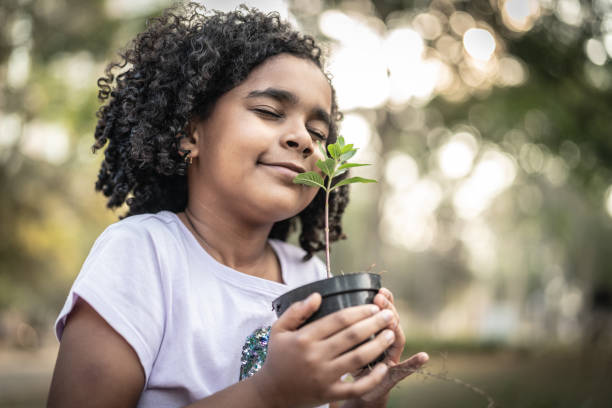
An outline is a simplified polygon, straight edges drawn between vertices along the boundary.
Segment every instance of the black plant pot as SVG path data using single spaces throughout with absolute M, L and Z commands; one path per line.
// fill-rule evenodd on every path
M 322 296 L 322 302 L 319 309 L 301 325 L 307 324 L 344 308 L 366 304 L 372 304 L 374 298 L 381 287 L 381 277 L 379 274 L 367 273 L 362 273 L 350 274 L 335 276 L 330 278 L 317 281 L 298 287 L 282 295 L 273 301 L 272 306 L 279 318 L 293 303 L 306 299 L 311 294 L 317 292 Z M 385 355 L 384 353 L 368 365 L 371 366 L 384 359 Z

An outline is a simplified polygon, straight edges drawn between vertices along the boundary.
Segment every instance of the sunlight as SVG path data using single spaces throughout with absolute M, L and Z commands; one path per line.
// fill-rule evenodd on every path
M 132 0 L 128 1 L 120 0 L 106 0 L 105 6 L 105 10 L 108 16 L 116 18 L 132 18 L 149 14 L 164 7 L 168 7 L 174 3 L 170 0 Z M 207 10 L 232 11 L 238 8 L 242 3 L 250 7 L 254 7 L 264 12 L 279 12 L 282 18 L 287 19 L 289 16 L 289 10 L 286 0 L 196 0 L 196 2 L 206 7 Z
M 360 161 L 364 151 L 368 150 L 372 136 L 369 122 L 361 115 L 356 113 L 345 114 L 343 119 L 340 123 L 339 132 L 345 139 L 347 144 L 350 143 L 359 149 L 353 159 L 358 162 Z
M 612 217 L 612 184 L 607 190 L 604 196 L 604 202 L 605 208 L 609 216 Z
M 434 40 L 440 36 L 443 32 L 443 28 L 439 18 L 435 15 L 430 13 L 421 13 L 415 17 L 412 23 L 413 27 L 417 30 L 421 37 L 427 40 Z
M 423 106 L 432 96 L 433 92 L 439 87 L 447 87 L 449 82 L 448 73 L 443 63 L 435 59 L 431 59 L 426 61 L 415 62 L 403 70 L 390 70 L 390 83 L 389 98 L 392 103 L 396 105 L 401 105 L 412 100 L 413 105 Z
M 576 26 L 580 25 L 583 19 L 583 15 L 581 5 L 579 0 L 559 0 L 555 12 L 561 21 L 565 22 L 567 24 Z
M 549 157 L 544 168 L 544 174 L 553 186 L 560 186 L 564 184 L 569 176 L 570 170 L 564 159 L 560 157 L 553 156 Z
M 488 61 L 495 51 L 496 45 L 493 35 L 487 30 L 478 28 L 472 28 L 467 30 L 463 36 L 463 42 L 466 52 L 473 58 L 480 61 Z
M 412 185 L 408 190 L 394 191 L 383 199 L 382 214 L 380 225 L 380 233 L 383 240 L 391 245 L 403 247 L 412 251 L 424 251 L 430 248 L 434 240 L 437 227 L 435 212 L 442 199 L 442 189 L 436 182 L 430 179 L 422 179 Z
M 468 252 L 468 256 L 470 269 L 477 277 L 484 278 L 488 278 L 493 274 L 497 261 L 496 236 L 486 222 L 479 218 L 475 218 L 464 226 L 461 232 L 460 238 Z
M 117 0 L 106 0 L 105 5 L 105 11 L 108 16 L 116 18 L 133 18 L 151 13 L 165 6 L 168 6 L 170 2 L 167 0 L 133 0 L 129 1 Z
M 102 68 L 95 65 L 95 61 L 92 54 L 87 51 L 81 51 L 77 53 L 60 53 L 53 59 L 49 62 L 49 70 L 55 79 L 62 82 L 66 87 L 77 90 L 82 90 L 89 89 L 91 83 L 94 83 L 98 73 L 102 71 Z
M 332 75 L 332 81 L 337 92 L 337 97 L 339 108 L 345 111 L 361 107 L 373 109 L 382 106 L 387 100 L 389 93 L 389 83 L 383 53 L 379 50 L 371 49 L 355 46 L 342 46 L 333 52 L 330 59 L 329 70 Z
M 538 145 L 530 143 L 524 143 L 520 149 L 518 157 L 521 167 L 528 173 L 537 173 L 543 170 L 546 159 L 546 156 L 542 149 Z
M 27 82 L 30 72 L 31 60 L 29 47 L 25 45 L 14 48 L 9 57 L 8 60 L 6 76 L 6 84 L 15 89 L 23 87 Z
M 2 114 L 0 111 L 0 150 L 11 147 L 19 138 L 21 131 L 22 122 L 22 118 L 18 113 L 14 113 Z
M 591 38 L 586 42 L 585 47 L 585 52 L 590 61 L 594 64 L 600 66 L 604 65 L 607 59 L 607 53 L 605 48 L 602 42 L 593 38 Z
M 398 28 L 390 31 L 382 44 L 389 70 L 390 92 L 390 98 L 393 103 L 398 104 L 405 103 L 415 96 L 425 98 L 433 91 L 437 77 L 435 70 L 425 69 L 421 59 L 424 49 L 423 41 L 420 35 L 414 30 L 407 28 Z
M 390 30 L 384 41 L 383 46 L 389 66 L 391 70 L 398 70 L 409 69 L 411 65 L 420 61 L 424 50 L 424 45 L 421 36 L 414 30 L 406 28 Z
M 319 28 L 322 33 L 331 38 L 339 41 L 344 44 L 360 45 L 366 48 L 380 45 L 381 38 L 379 32 L 369 25 L 374 24 L 372 20 L 366 20 L 356 15 L 349 15 L 339 10 L 325 10 L 319 17 L 318 22 Z M 384 24 L 379 20 L 373 20 L 379 22 L 380 25 Z
M 395 150 L 388 154 L 384 161 L 385 165 L 384 172 L 384 181 L 392 188 L 398 190 L 405 190 L 411 187 L 419 178 L 419 170 L 416 161 L 407 153 Z M 401 178 L 397 176 L 401 174 Z
M 538 0 L 505 0 L 502 10 L 502 18 L 505 24 L 511 29 L 515 31 L 527 31 L 532 28 L 534 23 L 539 16 L 540 10 Z
M 437 157 L 439 166 L 445 176 L 451 179 L 455 179 L 463 177 L 469 173 L 472 167 L 473 160 L 478 148 L 478 144 L 474 136 L 467 132 L 461 132 L 452 136 L 448 142 L 439 149 Z
M 337 93 L 338 104 L 340 109 L 345 111 L 361 107 L 373 109 L 382 106 L 389 97 L 389 82 L 387 73 L 386 58 L 382 45 L 383 39 L 376 30 L 367 24 L 370 23 L 344 13 L 338 10 L 326 10 L 318 19 L 320 29 L 325 35 L 339 41 L 331 48 L 328 70 L 332 76 L 332 81 Z
M 456 11 L 450 16 L 449 21 L 450 28 L 458 35 L 463 36 L 465 32 L 470 29 L 475 27 L 475 22 L 473 17 L 468 13 L 461 11 Z
M 513 183 L 516 176 L 517 169 L 514 160 L 508 155 L 496 150 L 489 150 L 484 153 L 474 169 L 470 177 L 461 184 L 455 193 L 453 199 L 453 205 L 458 215 L 467 219 L 472 219 L 488 208 L 494 198 Z
M 604 35 L 603 39 L 605 48 L 609 57 L 612 58 L 612 32 Z
M 38 121 L 33 121 L 26 125 L 24 129 L 21 145 L 21 151 L 26 155 L 34 159 L 44 160 L 52 164 L 58 165 L 66 161 L 68 157 L 70 147 L 70 143 L 66 128 L 58 124 Z
M 518 86 L 523 84 L 527 79 L 527 73 L 526 69 L 520 61 L 512 57 L 505 57 L 500 59 L 498 64 L 499 68 L 496 74 L 497 78 L 496 79 L 499 84 L 503 86 Z

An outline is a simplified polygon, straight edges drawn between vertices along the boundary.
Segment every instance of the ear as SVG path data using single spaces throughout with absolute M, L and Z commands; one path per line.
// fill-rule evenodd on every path
M 183 155 L 186 155 L 185 151 L 189 151 L 189 156 L 193 158 L 198 156 L 199 152 L 199 141 L 202 131 L 200 127 L 194 122 L 190 122 L 186 129 L 186 135 L 180 139 L 180 148 Z

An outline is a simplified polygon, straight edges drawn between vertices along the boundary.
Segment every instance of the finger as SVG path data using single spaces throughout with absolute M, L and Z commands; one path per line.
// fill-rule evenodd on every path
M 394 343 L 387 351 L 385 361 L 392 363 L 392 365 L 396 364 L 400 359 L 405 343 L 405 336 L 399 324 L 399 314 L 395 306 L 390 300 L 393 300 L 393 296 L 389 290 L 385 288 L 381 288 L 379 292 L 374 299 L 374 303 L 384 309 L 392 310 L 394 314 L 395 318 L 392 324 L 387 327 L 394 330 L 396 338 Z
M 417 371 L 429 358 L 427 354 L 422 352 L 415 355 L 398 365 L 389 367 L 387 374 L 379 384 L 374 388 L 372 390 L 361 396 L 361 400 L 368 402 L 375 401 L 379 399 L 390 392 L 391 389 L 397 385 L 397 383 L 406 377 Z
M 385 296 L 379 293 L 374 297 L 374 303 L 382 309 L 387 309 L 392 311 L 395 317 L 392 322 L 391 321 L 388 328 L 395 330 L 399 323 L 399 314 L 396 309 L 394 305 L 390 302 L 388 300 Z
M 390 302 L 388 300 L 385 296 L 379 293 L 374 297 L 373 303 L 382 309 L 383 309 L 387 308 Z
M 389 302 L 394 303 L 394 297 L 392 293 L 389 289 L 382 287 L 384 288 L 379 289 L 379 292 L 377 292 L 385 297 L 386 297 Z
M 279 318 L 271 330 L 290 331 L 295 330 L 302 324 L 320 307 L 321 301 L 321 295 L 318 293 L 312 293 L 309 297 L 302 301 L 293 303 Z
M 326 316 L 317 321 L 303 327 L 301 331 L 310 337 L 316 339 L 325 339 L 346 328 L 362 320 L 370 317 L 379 312 L 380 308 L 376 305 L 368 304 L 343 309 Z
M 336 333 L 321 343 L 321 347 L 325 350 L 326 355 L 333 358 L 347 351 L 365 341 L 375 334 L 387 327 L 394 317 L 392 312 L 388 310 L 383 310 L 365 319 L 359 321 L 348 327 Z
M 360 345 L 355 349 L 348 351 L 334 359 L 331 363 L 330 367 L 334 370 L 340 373 L 350 372 L 354 372 L 374 361 L 378 357 L 394 342 L 395 336 L 392 330 L 386 329 L 381 332 L 372 339 Z
M 358 398 L 374 390 L 385 378 L 388 372 L 388 368 L 384 363 L 379 363 L 367 374 L 353 382 L 346 382 L 338 381 L 331 386 L 330 391 L 335 399 L 349 399 Z
M 398 382 L 417 371 L 421 367 L 429 360 L 428 354 L 424 352 L 420 352 L 412 356 L 408 359 L 389 368 L 389 377 L 393 385 L 393 386 Z
M 385 361 L 395 364 L 399 361 L 405 345 L 405 336 L 403 332 L 399 326 L 393 331 L 395 335 L 395 340 L 391 346 L 387 350 L 386 357 Z

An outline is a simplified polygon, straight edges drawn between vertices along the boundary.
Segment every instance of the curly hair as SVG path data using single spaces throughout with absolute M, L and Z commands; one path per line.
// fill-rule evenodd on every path
M 220 96 L 243 82 L 252 70 L 268 58 L 283 53 L 313 61 L 324 73 L 321 52 L 312 37 L 297 32 L 276 13 L 267 14 L 244 6 L 232 12 L 207 11 L 202 5 L 191 3 L 167 9 L 161 16 L 150 21 L 145 31 L 139 34 L 127 48 L 119 53 L 120 61 L 108 64 L 104 76 L 98 79 L 100 102 L 108 101 L 97 112 L 98 121 L 95 131 L 94 153 L 107 144 L 95 188 L 107 197 L 107 207 L 114 208 L 127 204 L 129 211 L 122 217 L 165 210 L 179 212 L 186 208 L 188 196 L 186 165 L 181 154 L 187 152 L 180 147 L 180 139 L 187 136 L 184 131 L 193 118 L 206 119 Z M 324 191 L 320 190 L 308 207 L 292 218 L 275 223 L 269 237 L 285 241 L 299 219 L 301 227 L 299 242 L 310 258 L 315 251 L 324 250 Z M 348 201 L 348 186 L 343 186 L 330 193 L 330 242 L 344 238 L 340 220 Z M 327 143 L 334 143 L 337 137 L 337 123 L 341 118 L 332 86 L 331 124 Z

